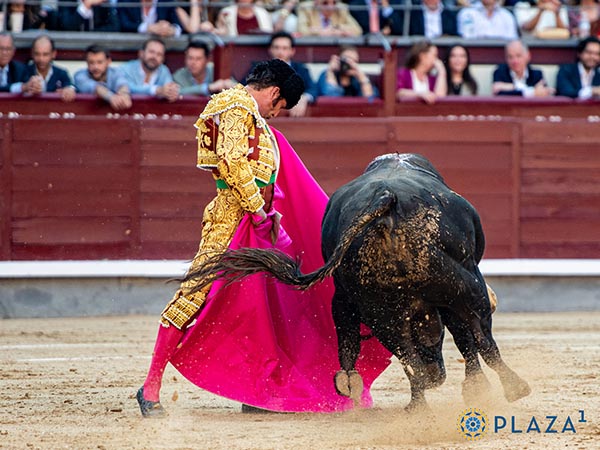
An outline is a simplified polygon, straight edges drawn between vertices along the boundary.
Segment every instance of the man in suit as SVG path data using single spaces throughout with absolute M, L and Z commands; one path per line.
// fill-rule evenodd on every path
M 295 39 L 288 32 L 277 32 L 272 35 L 269 46 L 268 51 L 271 58 L 282 60 L 292 67 L 295 71 L 304 81 L 305 89 L 297 105 L 290 110 L 290 116 L 296 117 L 300 117 L 306 114 L 308 104 L 314 102 L 317 97 L 317 87 L 310 74 L 308 69 L 305 64 L 297 62 L 292 60 L 296 52 L 295 43 Z
M 429 39 L 434 39 L 443 36 L 458 36 L 457 25 L 456 12 L 445 8 L 440 0 L 422 0 L 422 4 L 420 9 L 411 10 L 410 21 L 410 30 L 409 34 L 412 36 L 424 36 Z
M 520 96 L 528 98 L 533 97 L 546 97 L 554 94 L 554 89 L 548 87 L 541 70 L 535 69 L 530 65 L 531 55 L 526 45 L 519 40 L 515 40 L 508 43 L 505 48 L 506 63 L 498 65 L 493 74 L 493 83 L 492 90 L 494 95 L 505 95 Z
M 79 0 L 78 6 L 59 6 L 58 13 L 59 26 L 61 31 L 97 31 L 116 32 L 120 31 L 120 24 L 116 9 L 110 0 Z
M 142 0 L 139 6 L 120 6 L 117 8 L 121 32 L 149 34 L 158 36 L 162 38 L 177 37 L 181 35 L 182 29 L 175 8 L 172 4 L 172 0 Z M 118 0 L 118 3 L 131 3 L 130 0 Z
M 577 59 L 575 63 L 561 65 L 557 75 L 557 90 L 556 95 L 564 96 L 581 99 L 588 99 L 594 97 L 600 97 L 600 40 L 595 37 L 589 37 L 580 41 L 577 46 Z
M 25 65 L 13 59 L 15 52 L 14 40 L 9 32 L 4 31 L 0 33 L 0 92 L 13 92 L 11 89 L 13 85 L 25 81 Z
M 34 39 L 31 49 L 32 62 L 27 65 L 25 76 L 26 81 L 19 86 L 18 91 L 28 95 L 39 95 L 45 92 L 55 92 L 60 94 L 62 100 L 69 103 L 75 99 L 75 87 L 67 70 L 55 65 L 53 62 L 56 57 L 56 51 L 54 41 L 46 35 L 40 35 Z
M 401 9 L 404 4 L 404 0 L 350 0 L 348 3 L 350 7 L 350 13 L 362 28 L 364 35 L 374 31 L 379 31 L 385 35 L 390 35 L 399 36 L 403 35 L 404 11 Z M 375 8 L 376 16 L 376 20 L 372 24 L 372 8 Z M 371 28 L 378 26 L 378 30 L 371 30 Z

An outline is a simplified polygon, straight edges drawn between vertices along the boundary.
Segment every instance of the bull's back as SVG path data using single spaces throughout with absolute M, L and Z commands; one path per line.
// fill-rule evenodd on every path
M 323 247 L 325 260 L 329 257 L 352 221 L 369 209 L 386 191 L 395 194 L 395 202 L 386 214 L 373 220 L 362 232 L 355 236 L 342 264 L 336 275 L 338 282 L 358 284 L 370 290 L 396 290 L 404 285 L 413 289 L 446 279 L 449 271 L 471 270 L 473 263 L 481 251 L 478 247 L 479 220 L 473 207 L 439 180 L 419 172 L 409 171 L 404 174 L 383 171 L 375 174 L 366 174 L 341 188 L 332 196 L 323 223 Z

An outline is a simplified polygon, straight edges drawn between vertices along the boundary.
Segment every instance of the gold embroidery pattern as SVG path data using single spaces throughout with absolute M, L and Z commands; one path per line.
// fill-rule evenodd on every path
M 217 195 L 207 206 L 204 211 L 203 220 L 202 238 L 200 243 L 199 249 L 190 266 L 189 271 L 201 266 L 209 256 L 223 252 L 228 247 L 241 219 L 245 213 L 231 190 L 218 190 Z M 206 287 L 201 291 L 191 294 L 187 293 L 194 283 L 189 282 L 181 284 L 180 288 L 161 314 L 161 322 L 167 326 L 171 324 L 180 330 L 189 324 L 204 302 L 211 286 Z

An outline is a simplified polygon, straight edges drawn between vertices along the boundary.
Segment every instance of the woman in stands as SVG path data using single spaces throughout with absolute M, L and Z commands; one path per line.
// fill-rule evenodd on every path
M 246 34 L 271 34 L 273 31 L 273 25 L 271 17 L 267 10 L 261 6 L 255 5 L 254 0 L 236 0 L 236 4 L 225 7 L 221 10 L 218 16 L 217 21 L 216 33 L 225 36 L 233 37 Z
M 470 71 L 470 56 L 467 48 L 457 44 L 449 48 L 445 64 L 448 94 L 449 95 L 476 96 L 478 89 L 477 83 Z
M 410 98 L 420 98 L 428 104 L 434 104 L 439 97 L 443 97 L 447 95 L 447 89 L 446 70 L 444 65 L 438 57 L 438 51 L 437 47 L 427 40 L 422 40 L 414 44 L 408 52 L 405 67 L 399 69 L 397 75 L 397 88 L 396 95 L 398 100 Z

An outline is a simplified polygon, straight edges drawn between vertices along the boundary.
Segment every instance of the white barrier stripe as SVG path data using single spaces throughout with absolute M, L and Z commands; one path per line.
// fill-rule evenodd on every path
M 131 343 L 126 344 L 124 343 L 114 343 L 108 342 L 106 343 L 62 343 L 40 344 L 22 344 L 4 345 L 0 345 L 0 350 L 30 350 L 37 349 L 70 348 L 80 348 L 99 347 L 114 348 L 119 347 L 123 348 L 128 347 L 134 348 Z
M 113 360 L 150 359 L 150 356 L 92 356 L 90 357 L 59 357 L 37 358 L 10 359 L 4 361 L 5 365 L 7 362 L 14 363 L 36 363 L 59 362 L 93 361 L 97 361 L 102 360 L 102 361 Z
M 0 261 L 0 279 L 37 278 L 164 278 L 175 278 L 182 277 L 188 269 L 190 262 L 178 260 L 136 260 L 88 261 Z M 485 276 L 600 276 L 600 259 L 485 259 L 480 264 L 480 269 Z

